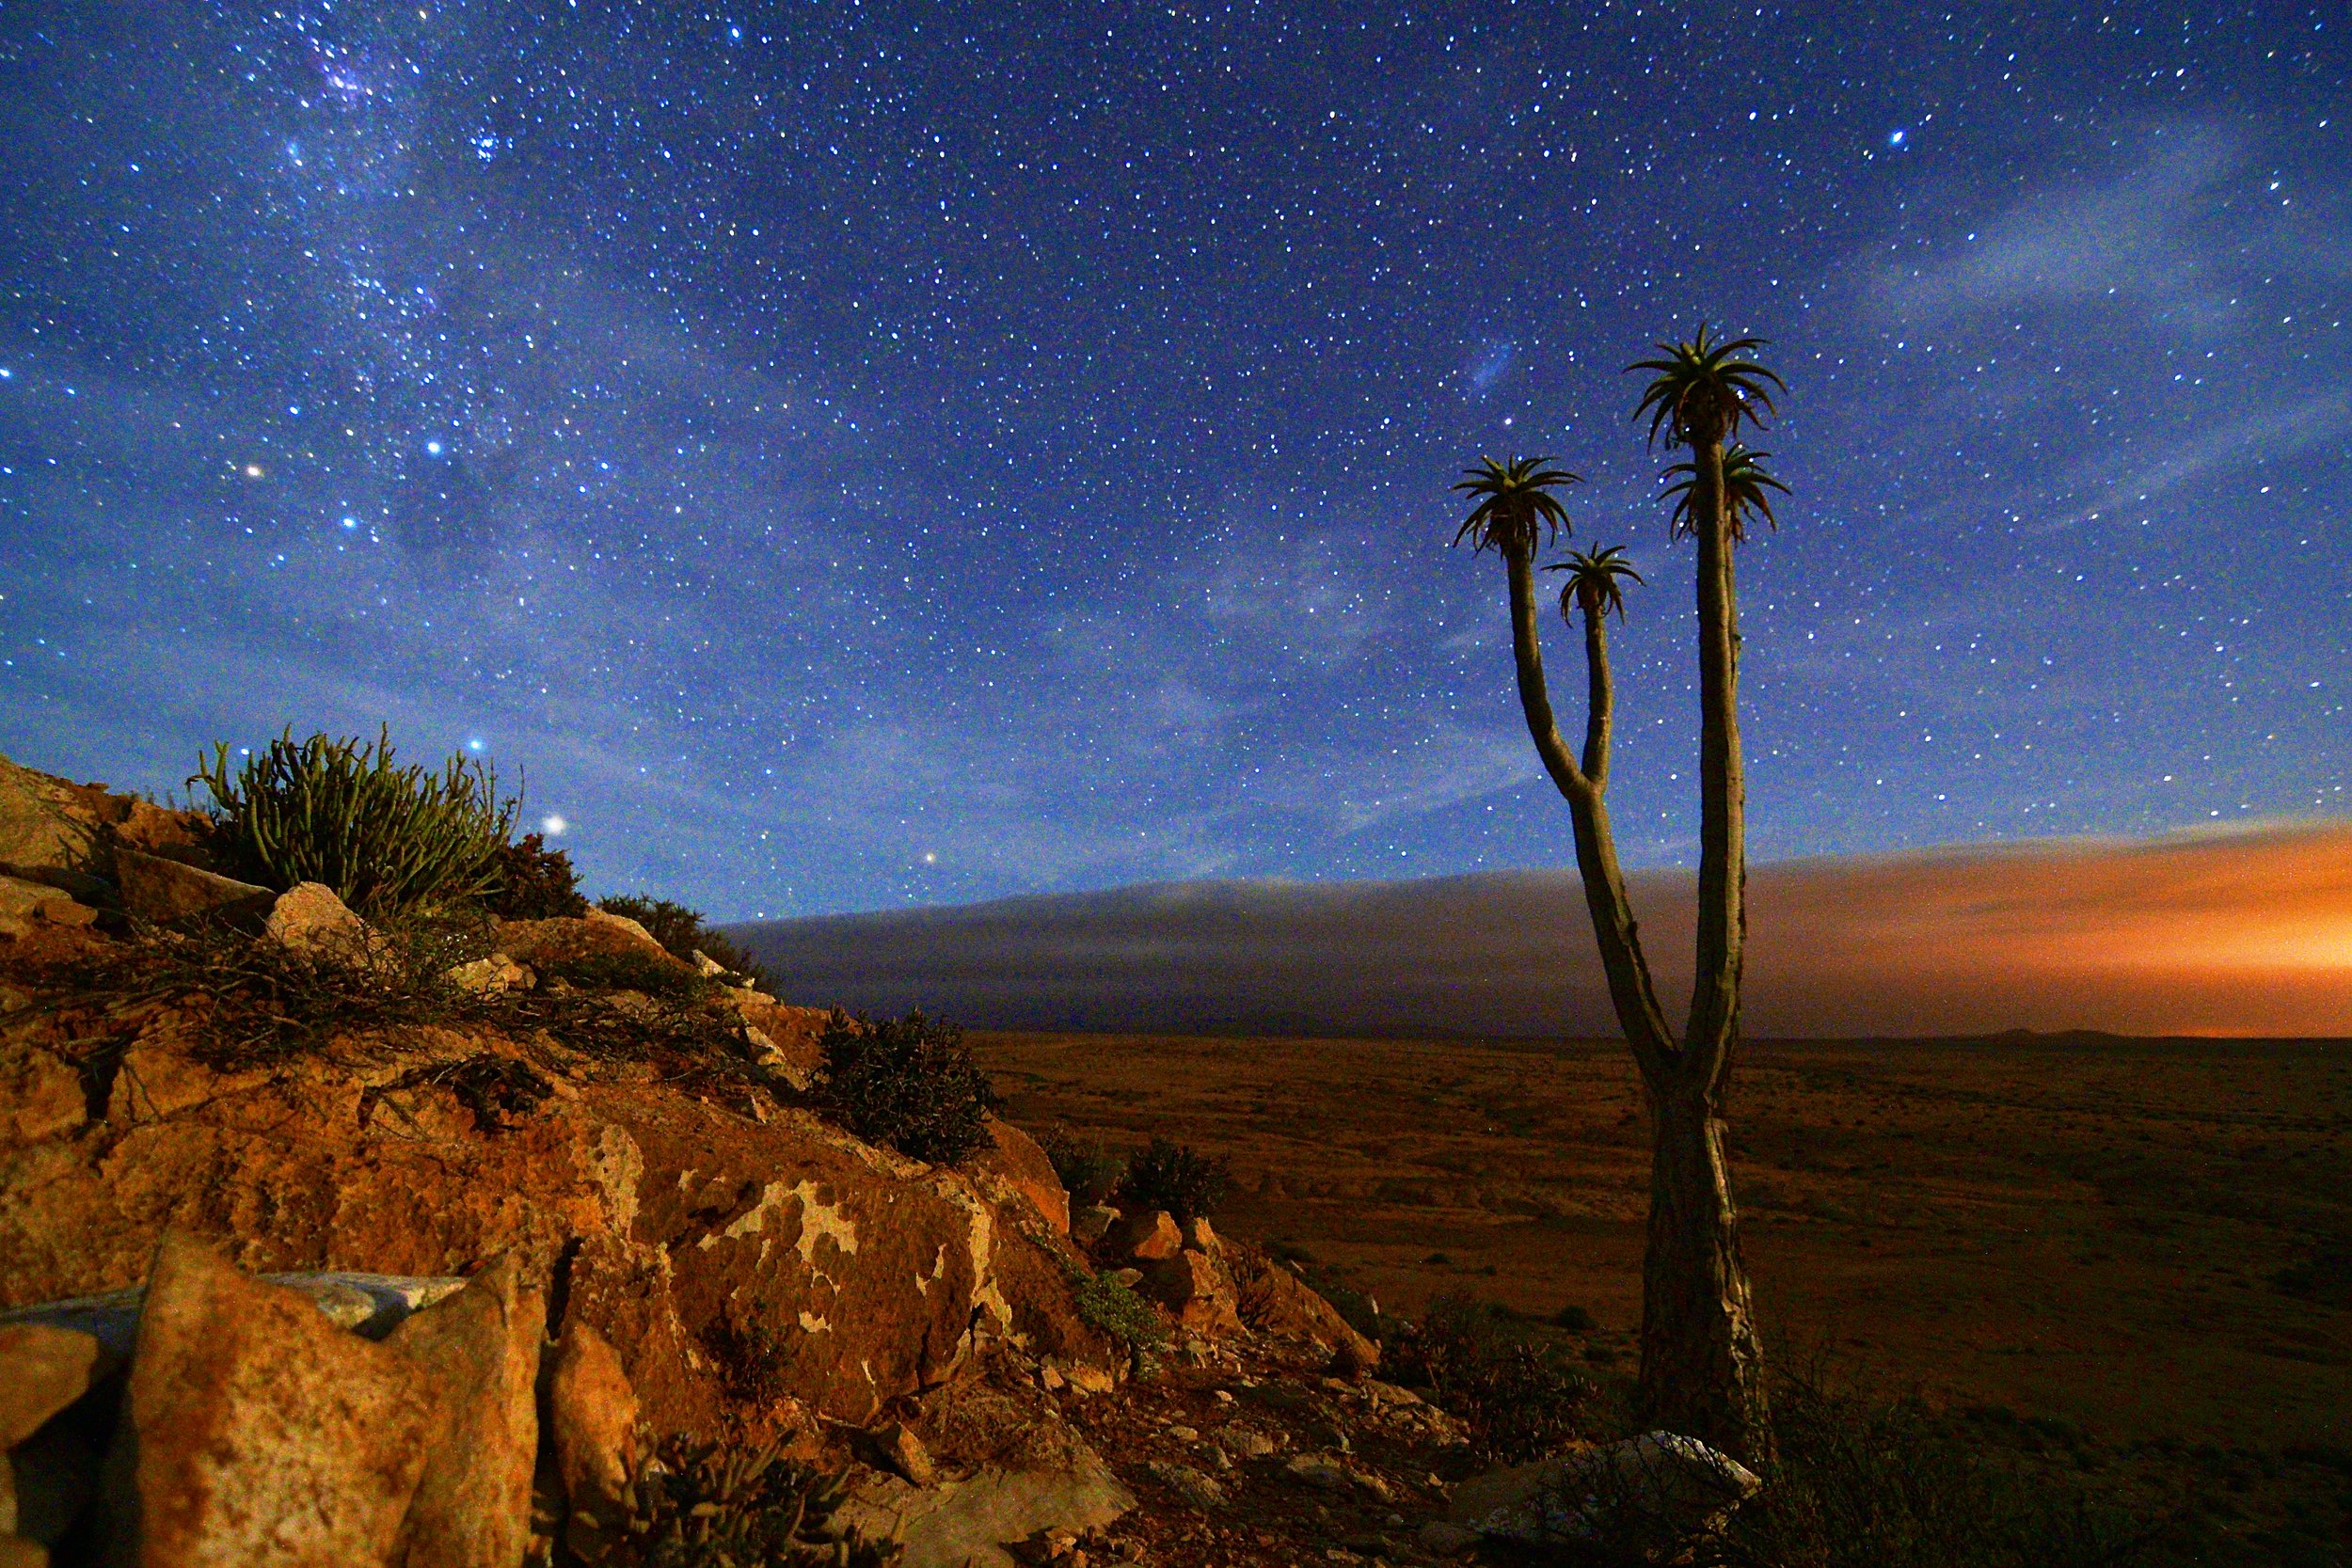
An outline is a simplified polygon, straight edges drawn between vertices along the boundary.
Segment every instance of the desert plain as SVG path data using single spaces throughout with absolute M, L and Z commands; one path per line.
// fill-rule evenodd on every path
M 1734 1179 L 1759 1310 L 1772 1353 L 1856 1379 L 2078 1430 L 2102 1442 L 2341 1452 L 2352 1447 L 2352 1042 L 2064 1037 L 1921 1041 L 1755 1041 L 1741 1048 L 1730 1098 Z M 1393 1315 L 1414 1315 L 1441 1295 L 1495 1302 L 1541 1321 L 1580 1307 L 1595 1320 L 1585 1354 L 1598 1365 L 1631 1366 L 1637 1323 L 1648 1139 L 1632 1063 L 1615 1041 L 1343 1039 L 975 1033 L 1014 1119 L 1127 1148 L 1162 1134 L 1231 1158 L 1237 1181 L 1220 1227 L 1304 1256 Z

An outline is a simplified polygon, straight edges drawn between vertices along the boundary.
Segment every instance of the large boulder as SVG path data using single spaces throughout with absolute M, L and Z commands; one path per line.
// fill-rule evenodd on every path
M 1235 1282 L 1237 1311 L 1244 1323 L 1263 1333 L 1311 1341 L 1332 1354 L 1338 1370 L 1349 1376 L 1369 1372 L 1379 1364 L 1379 1346 L 1348 1323 L 1332 1304 L 1256 1246 L 1230 1245 L 1221 1253 Z
M 1170 1309 L 1180 1326 L 1200 1334 L 1217 1336 L 1238 1332 L 1242 1326 L 1238 1313 L 1234 1282 L 1218 1255 L 1187 1247 L 1172 1258 L 1144 1264 L 1140 1287 L 1145 1294 Z
M 993 1183 L 993 1192 L 1017 1195 L 1028 1203 L 1054 1232 L 1066 1238 L 1070 1232 L 1070 1199 L 1050 1159 L 1033 1137 L 1018 1128 L 991 1117 L 987 1122 L 993 1144 L 977 1157 L 972 1165 L 984 1183 Z
M 140 1322 L 122 1418 L 108 1459 L 102 1529 L 109 1560 L 173 1568 L 389 1562 L 423 1470 L 437 1407 L 433 1385 L 423 1365 L 389 1347 L 371 1343 L 339 1329 L 297 1293 L 249 1279 L 200 1243 L 175 1233 L 159 1247 Z
M 262 934 L 288 949 L 308 958 L 350 960 L 366 957 L 373 929 L 326 884 L 305 881 L 276 896 L 267 912 Z
M 662 974 L 695 975 L 694 967 L 668 953 L 638 922 L 592 908 L 586 916 L 501 922 L 494 940 L 498 950 L 543 974 L 589 970 L 623 978 L 634 968 Z
M 427 1458 L 401 1529 L 398 1560 L 402 1568 L 503 1568 L 520 1562 L 530 1539 L 532 1483 L 539 1439 L 535 1386 L 547 1312 L 541 1291 L 524 1281 L 517 1261 L 510 1254 L 485 1267 L 462 1291 L 401 1323 L 385 1343 L 420 1368 L 436 1394 L 435 1418 L 427 1436 Z

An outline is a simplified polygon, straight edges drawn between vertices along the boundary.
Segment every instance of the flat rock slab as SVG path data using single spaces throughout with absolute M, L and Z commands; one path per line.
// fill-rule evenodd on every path
M 1067 1469 L 1056 1471 L 985 1469 L 968 1479 L 918 1489 L 895 1477 L 881 1477 L 842 1506 L 835 1518 L 871 1538 L 895 1540 L 903 1546 L 896 1568 L 1013 1568 L 1019 1560 L 1003 1548 L 1055 1528 L 1077 1532 L 1110 1523 L 1136 1506 L 1134 1495 L 1092 1454 Z
M 412 1314 L 463 1290 L 468 1282 L 463 1277 L 403 1276 L 341 1272 L 266 1275 L 262 1280 L 300 1293 L 338 1326 L 370 1339 L 382 1339 Z M 89 1336 L 119 1364 L 133 1353 L 147 1289 L 135 1287 L 99 1294 L 33 1305 L 0 1312 L 0 1333 L 16 1324 L 46 1325 Z

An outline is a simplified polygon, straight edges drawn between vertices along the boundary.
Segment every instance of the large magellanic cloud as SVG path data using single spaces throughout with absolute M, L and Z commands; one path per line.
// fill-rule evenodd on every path
M 1757 1036 L 1907 1036 L 2090 1029 L 2127 1033 L 2352 1037 L 2352 826 L 2338 821 L 2131 840 L 2076 839 L 1775 863 L 1752 872 L 1747 1031 Z M 1004 900 L 973 906 L 769 923 L 739 929 L 793 999 L 883 1011 L 921 1005 L 976 1025 L 1404 1034 L 1600 1035 L 1615 1032 L 1572 871 L 1499 873 L 1397 882 L 1204 881 Z M 1633 879 L 1643 933 L 1670 999 L 1687 989 L 1694 897 L 1689 874 L 1661 870 Z

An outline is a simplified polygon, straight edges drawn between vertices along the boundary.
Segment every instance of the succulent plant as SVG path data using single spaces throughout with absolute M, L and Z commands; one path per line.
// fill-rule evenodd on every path
M 796 1462 L 779 1459 L 777 1443 L 757 1449 L 687 1443 L 675 1439 L 625 1487 L 617 1539 L 603 1561 L 652 1568 L 884 1568 L 899 1555 L 896 1544 L 867 1540 L 834 1517 L 846 1496 L 840 1480 Z

